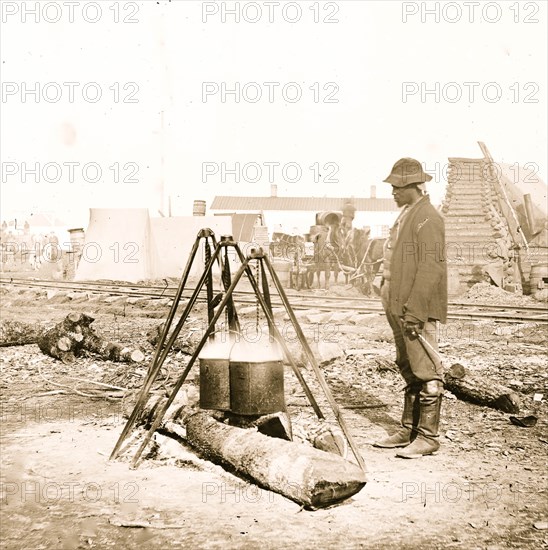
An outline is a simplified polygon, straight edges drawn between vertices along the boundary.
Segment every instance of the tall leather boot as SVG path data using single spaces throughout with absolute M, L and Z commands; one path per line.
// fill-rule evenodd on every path
M 411 444 L 397 453 L 396 456 L 404 458 L 417 458 L 434 453 L 439 449 L 440 445 L 438 440 L 439 436 L 439 427 L 441 404 L 443 389 L 443 382 L 436 380 L 423 383 L 422 390 L 419 395 L 420 411 L 420 415 L 419 422 L 416 428 L 417 435 Z
M 401 423 L 401 428 L 394 434 L 378 442 L 373 443 L 375 447 L 386 448 L 393 448 L 404 447 L 410 444 L 416 435 L 414 428 L 418 424 L 419 418 L 419 399 L 420 385 L 413 384 L 406 387 L 404 395 L 404 405 Z

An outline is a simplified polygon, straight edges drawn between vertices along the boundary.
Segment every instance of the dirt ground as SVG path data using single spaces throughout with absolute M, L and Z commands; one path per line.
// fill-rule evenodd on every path
M 107 459 L 125 423 L 122 399 L 87 398 L 66 389 L 87 386 L 73 377 L 95 380 L 130 388 L 140 388 L 147 364 L 128 366 L 85 356 L 69 366 L 43 355 L 35 344 L 0 349 L 1 419 L 1 476 L 0 480 L 1 546 L 6 549 L 169 548 L 460 548 L 472 549 L 539 548 L 548 546 L 547 421 L 548 372 L 546 368 L 546 330 L 538 324 L 506 325 L 489 322 L 453 321 L 441 329 L 440 350 L 448 367 L 455 361 L 518 392 L 524 404 L 518 416 L 536 415 L 539 422 L 529 429 L 512 424 L 507 413 L 463 402 L 446 392 L 442 411 L 440 452 L 418 460 L 396 459 L 393 451 L 374 448 L 372 442 L 397 428 L 401 410 L 403 381 L 389 363 L 394 353 L 390 330 L 383 316 L 375 314 L 347 314 L 335 309 L 332 314 L 316 311 L 297 312 L 306 336 L 324 351 L 339 348 L 341 356 L 323 364 L 323 372 L 368 467 L 368 483 L 358 494 L 338 506 L 311 512 L 275 493 L 262 490 L 197 457 L 191 449 L 158 434 L 156 452 L 132 470 L 128 463 L 135 448 L 114 462 Z M 128 299 L 79 293 L 15 290 L 2 293 L 3 318 L 54 324 L 72 310 L 92 313 L 97 327 L 115 340 L 142 346 L 149 359 L 153 351 L 145 336 L 167 315 L 169 299 Z M 312 410 L 289 368 L 285 379 L 288 406 L 296 425 L 312 417 Z M 174 380 L 187 357 L 173 352 L 163 373 L 166 387 Z M 191 324 L 195 337 L 203 323 L 202 310 L 195 311 Z M 198 392 L 194 368 L 184 389 L 191 396 Z M 310 371 L 303 372 L 316 397 L 322 395 Z M 276 319 L 284 329 L 289 324 L 284 312 L 276 310 Z M 241 312 L 243 318 L 254 324 L 254 307 Z M 352 291 L 341 286 L 328 291 L 352 297 Z M 322 411 L 329 412 L 325 399 L 318 399 Z

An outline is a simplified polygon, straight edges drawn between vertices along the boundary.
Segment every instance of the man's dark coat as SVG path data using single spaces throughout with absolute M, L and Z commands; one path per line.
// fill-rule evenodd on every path
M 390 264 L 390 287 L 389 308 L 392 313 L 400 317 L 409 315 L 423 322 L 433 318 L 445 324 L 447 313 L 447 267 L 445 259 L 445 233 L 443 217 L 431 204 L 428 196 L 423 196 L 402 220 L 397 235 L 391 235 L 392 249 Z

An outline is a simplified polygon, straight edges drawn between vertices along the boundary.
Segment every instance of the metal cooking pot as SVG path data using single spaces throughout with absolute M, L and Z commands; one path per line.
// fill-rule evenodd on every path
M 263 415 L 285 410 L 284 389 L 284 370 L 281 351 L 276 344 L 260 342 L 254 343 L 242 342 L 235 344 L 230 353 L 230 411 L 236 414 L 247 415 Z
M 230 390 L 229 359 L 231 350 L 234 345 L 234 340 L 232 336 L 220 335 L 216 335 L 215 338 L 206 343 L 199 356 L 200 378 L 200 407 L 203 409 L 226 410 L 230 410 Z

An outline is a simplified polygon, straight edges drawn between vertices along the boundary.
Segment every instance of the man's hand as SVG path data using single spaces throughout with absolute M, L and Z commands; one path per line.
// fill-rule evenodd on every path
M 402 319 L 402 324 L 403 330 L 405 335 L 409 337 L 416 337 L 421 334 L 424 326 L 424 323 L 413 317 L 409 316 L 404 316 Z

